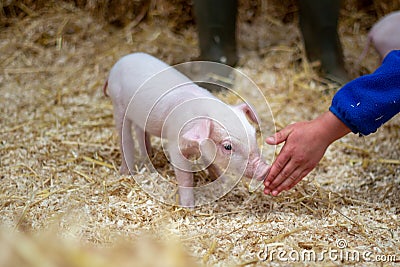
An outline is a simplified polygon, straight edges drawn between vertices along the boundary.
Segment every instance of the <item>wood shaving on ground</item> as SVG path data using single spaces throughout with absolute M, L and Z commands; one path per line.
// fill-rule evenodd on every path
M 399 220 L 400 170 L 400 117 L 396 116 L 373 134 L 363 138 L 351 134 L 331 145 L 318 167 L 293 189 L 275 197 L 263 195 L 261 188 L 249 194 L 248 180 L 241 180 L 234 189 L 216 202 L 190 210 L 161 203 L 145 193 L 134 180 L 135 176 L 149 177 L 154 174 L 139 166 L 137 174 L 122 176 L 118 173 L 120 155 L 110 99 L 103 95 L 102 87 L 113 64 L 123 55 L 138 51 L 149 53 L 171 64 L 193 60 L 198 56 L 197 37 L 189 1 L 127 1 L 132 12 L 120 11 L 108 1 L 15 1 L 0 2 L 0 92 L 1 96 L 0 163 L 0 266 L 286 266 L 288 262 L 296 266 L 376 266 L 377 262 L 368 262 L 362 257 L 366 252 L 372 260 L 380 255 L 383 266 L 395 266 L 400 260 Z M 275 1 L 240 1 L 238 22 L 239 70 L 252 79 L 267 98 L 278 130 L 291 123 L 311 119 L 328 109 L 332 97 L 340 86 L 318 75 L 319 62 L 307 62 L 297 21 L 297 6 L 295 1 Z M 372 1 L 369 5 L 354 0 L 345 2 L 341 11 L 339 33 L 343 45 L 346 67 L 353 78 L 372 72 L 379 64 L 377 55 L 371 48 L 359 67 L 354 65 L 364 47 L 368 31 L 372 24 L 384 15 L 400 8 L 399 1 Z M 158 171 L 173 177 L 172 168 L 163 154 L 159 141 L 153 144 L 156 155 L 153 162 Z M 312 252 L 319 256 L 334 250 L 338 251 L 337 258 L 302 260 L 301 253 L 308 255 Z M 285 251 L 287 261 L 278 260 L 277 251 Z M 343 258 L 347 251 L 360 258 Z M 396 262 L 391 262 L 390 254 L 397 256 Z

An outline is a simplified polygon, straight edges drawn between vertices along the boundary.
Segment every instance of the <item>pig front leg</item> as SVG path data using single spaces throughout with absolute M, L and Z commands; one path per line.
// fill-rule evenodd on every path
M 129 170 L 132 170 L 134 161 L 134 143 L 131 130 L 132 124 L 129 119 L 124 120 L 124 115 L 123 108 L 119 106 L 115 106 L 114 115 L 116 124 L 116 128 L 119 136 L 120 148 L 121 156 L 122 160 L 119 172 L 122 174 L 129 174 Z
M 194 199 L 193 186 L 193 174 L 190 172 L 183 171 L 175 167 L 174 170 L 178 184 L 179 188 L 178 190 L 179 194 L 180 205 L 184 207 L 186 207 L 193 208 L 195 203 Z
M 178 144 L 170 138 L 167 144 L 167 148 L 170 159 L 173 166 L 178 185 L 179 200 L 179 204 L 184 207 L 190 207 L 190 208 L 194 207 L 194 203 L 195 203 L 194 199 L 193 186 L 193 174 L 190 170 L 190 163 L 187 159 L 188 151 L 182 152 L 179 148 Z

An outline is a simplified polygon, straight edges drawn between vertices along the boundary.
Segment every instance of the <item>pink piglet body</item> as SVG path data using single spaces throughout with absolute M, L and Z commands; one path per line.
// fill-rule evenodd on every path
M 257 121 L 257 117 L 253 110 L 245 103 L 234 106 L 227 105 L 203 88 L 199 87 L 183 74 L 156 58 L 144 53 L 135 53 L 123 57 L 112 68 L 105 86 L 108 86 L 108 93 L 113 103 L 115 124 L 119 135 L 122 158 L 120 173 L 126 173 L 134 167 L 134 143 L 131 132 L 132 125 L 134 127 L 142 156 L 146 156 L 151 149 L 149 134 L 168 140 L 168 152 L 170 161 L 173 165 L 179 189 L 179 201 L 182 206 L 193 207 L 195 203 L 192 187 L 193 183 L 193 172 L 192 163 L 189 159 L 195 157 L 202 157 L 206 164 L 210 174 L 216 173 L 231 166 L 235 169 L 243 168 L 243 175 L 251 178 L 264 179 L 269 168 L 261 158 L 256 140 L 255 130 L 248 120 Z

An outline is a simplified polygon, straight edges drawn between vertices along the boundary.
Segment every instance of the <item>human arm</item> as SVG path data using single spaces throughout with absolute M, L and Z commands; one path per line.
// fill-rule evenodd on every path
M 374 132 L 387 121 L 400 112 L 400 50 L 394 50 L 387 55 L 378 69 L 373 73 L 362 76 L 348 83 L 341 89 L 334 96 L 329 110 L 333 113 L 352 130 L 353 134 L 368 135 Z
M 274 139 L 266 139 L 267 143 L 272 145 L 281 143 L 285 141 L 285 144 L 272 166 L 264 182 L 265 186 L 264 193 L 276 196 L 283 190 L 290 189 L 312 170 L 320 160 L 330 144 L 351 131 L 363 135 L 367 135 L 374 132 L 383 124 L 400 112 L 400 49 L 388 54 L 381 65 L 374 73 L 360 77 L 347 84 L 334 96 L 329 112 L 325 113 L 316 119 L 308 122 L 301 122 L 288 126 L 276 134 Z

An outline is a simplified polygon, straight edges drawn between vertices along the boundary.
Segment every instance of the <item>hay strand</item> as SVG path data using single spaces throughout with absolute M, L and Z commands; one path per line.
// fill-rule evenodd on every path
M 198 58 L 198 40 L 190 2 L 177 0 L 159 1 L 44 1 L 17 0 L 1 2 L 0 10 L 0 91 L 2 98 L 0 140 L 0 211 L 1 225 L 0 234 L 1 266 L 142 266 L 146 263 L 150 266 L 286 266 L 287 262 L 263 262 L 256 257 L 259 250 L 268 245 L 295 251 L 337 248 L 337 239 L 346 239 L 349 249 L 383 255 L 399 255 L 399 209 L 400 159 L 399 117 L 395 117 L 372 135 L 362 138 L 351 134 L 330 146 L 318 167 L 293 189 L 277 197 L 263 195 L 262 188 L 250 194 L 247 181 L 243 180 L 228 194 L 216 202 L 191 210 L 166 205 L 154 199 L 140 188 L 135 179 L 158 181 L 148 167 L 138 162 L 133 176 L 121 176 L 118 171 L 121 160 L 118 138 L 114 125 L 111 100 L 102 94 L 101 88 L 113 64 L 124 55 L 135 51 L 148 52 L 172 65 Z M 310 120 L 328 109 L 333 95 L 339 89 L 337 84 L 319 75 L 320 62 L 307 62 L 298 25 L 296 1 L 260 1 L 239 1 L 238 29 L 239 69 L 253 80 L 267 98 L 278 130 L 295 121 Z M 400 7 L 396 1 L 374 1 L 370 2 L 345 1 L 340 16 L 339 34 L 344 50 L 346 65 L 352 78 L 372 72 L 380 62 L 371 48 L 359 68 L 353 65 L 363 48 L 368 30 L 378 18 Z M 155 168 L 169 181 L 176 183 L 173 169 L 164 155 L 159 141 L 154 140 L 152 161 Z M 363 265 L 367 262 L 334 262 L 326 260 L 320 263 L 296 262 L 296 266 Z M 195 175 L 199 183 L 208 179 L 205 172 Z M 155 182 L 155 191 L 163 191 L 163 186 Z M 216 96 L 228 101 L 229 97 L 221 93 Z M 171 189 L 170 198 L 177 197 L 177 192 Z M 265 104 L 256 102 L 255 109 Z M 223 77 L 212 77 L 227 82 Z M 386 262 L 388 267 L 397 263 Z

